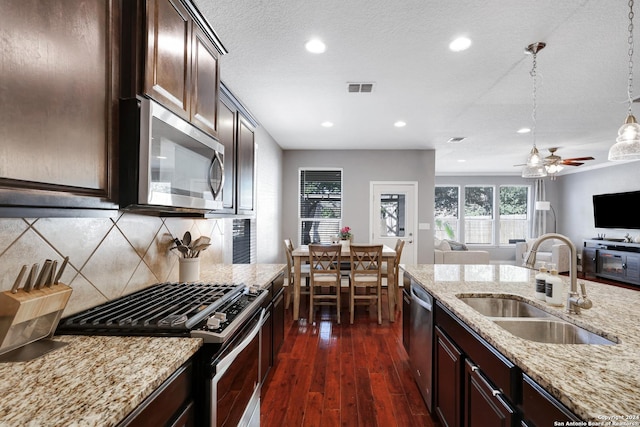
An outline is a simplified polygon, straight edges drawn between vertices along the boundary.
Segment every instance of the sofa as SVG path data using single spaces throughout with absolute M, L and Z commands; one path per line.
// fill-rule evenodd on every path
M 449 240 L 443 240 L 435 239 L 434 244 L 434 264 L 489 264 L 490 261 L 489 252 L 481 250 L 469 250 L 464 244 Z
M 558 272 L 567 272 L 570 268 L 570 250 L 568 246 L 560 240 L 553 239 L 549 239 L 542 242 L 537 251 L 536 256 L 536 261 L 534 268 L 538 270 L 544 261 L 548 269 L 551 263 L 554 264 Z M 536 239 L 526 239 L 525 242 L 516 242 L 516 265 L 523 265 L 527 257 L 532 246 Z

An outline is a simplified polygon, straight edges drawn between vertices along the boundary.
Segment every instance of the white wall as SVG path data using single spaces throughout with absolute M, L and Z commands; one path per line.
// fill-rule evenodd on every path
M 369 224 L 369 182 L 374 181 L 418 181 L 418 222 L 433 224 L 434 173 L 435 167 L 435 150 L 345 150 L 341 151 L 327 150 L 285 150 L 284 154 L 282 227 L 283 237 L 290 237 L 295 244 L 299 244 L 297 232 L 298 222 L 298 168 L 313 167 L 343 168 L 344 189 L 343 224 L 353 228 L 355 242 L 368 242 Z M 418 263 L 431 263 L 433 258 L 433 247 L 432 230 L 418 230 L 418 240 L 417 257 Z
M 258 127 L 255 134 L 257 147 L 256 158 L 256 205 L 258 213 L 256 219 L 257 237 L 256 241 L 257 251 L 256 263 L 285 263 L 284 258 L 281 254 L 282 228 L 281 216 L 282 204 L 282 190 L 283 152 L 276 142 L 264 128 Z

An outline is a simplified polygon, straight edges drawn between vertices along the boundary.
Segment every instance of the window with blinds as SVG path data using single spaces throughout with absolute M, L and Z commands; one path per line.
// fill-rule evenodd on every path
M 254 222 L 250 219 L 233 219 L 233 264 L 251 264 L 255 258 L 255 246 L 256 246 L 254 229 Z
M 333 237 L 339 234 L 342 217 L 342 169 L 299 169 L 299 240 L 301 244 L 318 243 L 330 243 Z

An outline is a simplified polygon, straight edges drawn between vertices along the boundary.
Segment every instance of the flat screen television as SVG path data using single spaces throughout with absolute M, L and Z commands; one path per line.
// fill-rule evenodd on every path
M 632 192 L 616 193 L 593 195 L 594 222 L 596 228 L 640 229 L 640 215 L 638 212 L 638 206 L 640 206 L 640 191 L 634 191 Z

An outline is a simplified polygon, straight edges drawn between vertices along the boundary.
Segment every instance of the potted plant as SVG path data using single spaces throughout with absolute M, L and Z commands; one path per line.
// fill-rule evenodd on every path
M 175 244 L 170 250 L 176 249 L 180 253 L 179 264 L 179 282 L 191 282 L 199 280 L 200 270 L 200 260 L 199 256 L 202 251 L 207 249 L 210 245 L 210 238 L 202 235 L 193 241 L 191 234 L 188 230 L 184 235 L 182 240 L 176 237 L 173 240 Z
M 340 238 L 341 240 L 345 240 L 352 241 L 353 236 L 351 232 L 351 228 L 347 226 L 343 227 L 342 227 L 340 231 Z

